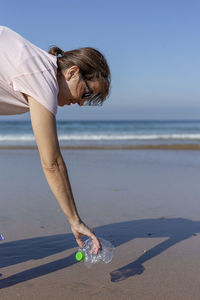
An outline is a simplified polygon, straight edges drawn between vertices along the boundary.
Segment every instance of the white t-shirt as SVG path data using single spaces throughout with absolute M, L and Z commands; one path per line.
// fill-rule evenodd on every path
M 29 106 L 27 101 L 23 94 L 26 94 L 32 97 L 40 103 L 56 116 L 57 110 L 57 103 L 58 85 L 56 76 L 57 72 L 57 57 L 48 53 L 34 45 L 12 30 L 6 27 L 0 26 L 0 115 L 7 115 L 20 114 L 29 111 Z

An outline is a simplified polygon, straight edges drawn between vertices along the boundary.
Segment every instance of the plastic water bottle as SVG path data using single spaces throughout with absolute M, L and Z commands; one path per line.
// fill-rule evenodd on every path
M 114 247 L 111 242 L 108 241 L 103 239 L 104 238 L 99 238 L 102 248 L 102 250 L 99 250 L 97 255 L 93 253 L 90 253 L 91 249 L 92 249 L 93 243 L 91 239 L 89 238 L 84 242 L 82 247 L 78 249 L 78 251 L 76 254 L 76 260 L 79 261 L 84 261 L 84 262 L 87 267 L 91 267 L 93 263 L 94 264 L 95 264 L 101 261 L 107 264 L 112 261 L 113 255 Z

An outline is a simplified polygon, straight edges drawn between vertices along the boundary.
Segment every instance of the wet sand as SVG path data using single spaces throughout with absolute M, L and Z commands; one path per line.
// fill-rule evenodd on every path
M 63 150 L 200 150 L 200 145 L 198 144 L 153 144 L 139 144 L 135 145 L 127 144 L 121 144 L 123 145 L 117 144 L 119 145 L 81 145 L 73 146 L 71 145 L 59 147 Z M 0 150 L 37 150 L 36 146 L 27 146 L 20 145 L 16 146 L 12 145 L 13 146 L 0 146 Z
M 0 241 L 0 299 L 6 300 L 27 299 L 63 299 L 156 299 L 199 299 L 200 289 L 200 183 L 200 157 L 198 151 L 166 150 L 126 150 L 105 151 L 101 150 L 62 150 L 63 156 L 66 162 L 77 207 L 82 218 L 95 232 L 99 236 L 109 240 L 115 245 L 114 259 L 109 265 L 99 264 L 89 269 L 82 263 L 76 263 L 74 256 L 78 248 L 66 218 L 60 209 L 47 184 L 40 165 L 38 151 L 19 149 L 9 150 L 0 150 L 0 188 L 1 192 L 0 211 L 0 233 L 4 235 L 5 241 Z

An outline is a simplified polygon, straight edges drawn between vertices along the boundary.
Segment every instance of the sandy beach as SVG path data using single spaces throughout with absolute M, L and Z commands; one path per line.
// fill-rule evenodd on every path
M 75 262 L 75 253 L 78 248 L 66 218 L 60 209 L 48 186 L 41 167 L 37 150 L 13 149 L 0 149 L 0 188 L 1 192 L 0 211 L 0 233 L 4 235 L 6 241 L 0 241 L 0 299 L 5 300 L 56 299 L 60 300 L 101 299 L 184 300 L 199 300 L 200 288 L 200 194 L 200 152 L 180 149 L 134 150 L 81 150 L 63 149 L 62 153 L 66 163 L 78 211 L 86 224 L 93 228 L 97 235 L 112 242 L 115 246 L 114 257 L 111 263 L 94 265 L 90 270 L 84 264 Z

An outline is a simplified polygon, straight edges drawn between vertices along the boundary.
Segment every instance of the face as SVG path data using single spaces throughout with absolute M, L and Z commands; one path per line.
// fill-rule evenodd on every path
M 92 90 L 93 94 L 95 94 L 99 92 L 100 86 L 98 81 L 89 81 L 89 79 L 86 83 L 85 80 L 80 79 L 80 72 L 78 67 L 76 66 L 72 66 L 72 67 L 66 70 L 65 70 L 58 75 L 58 83 L 59 87 L 58 100 L 58 105 L 61 106 L 75 104 L 79 104 L 77 105 L 82 106 L 86 100 L 86 99 L 82 98 L 83 95 L 89 93 L 89 90 Z

